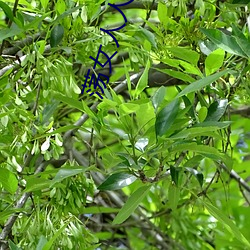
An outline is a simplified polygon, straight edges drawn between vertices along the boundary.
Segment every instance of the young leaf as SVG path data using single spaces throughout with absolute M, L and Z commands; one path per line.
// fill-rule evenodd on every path
M 174 99 L 173 101 L 160 111 L 156 118 L 155 126 L 156 136 L 161 136 L 166 133 L 171 126 L 174 122 L 178 113 L 179 107 L 179 103 L 178 99 Z
M 106 179 L 98 188 L 100 190 L 115 190 L 120 189 L 131 184 L 132 183 L 136 180 L 136 177 L 133 175 L 127 173 L 121 172 L 113 174 Z
M 220 69 L 220 68 L 223 64 L 224 61 L 225 51 L 221 49 L 218 49 L 209 54 L 205 61 L 205 72 L 207 76 L 210 75 Z
M 196 66 L 198 62 L 200 55 L 200 54 L 195 51 L 189 49 L 178 47 L 171 47 L 173 48 L 169 48 L 168 50 L 173 53 L 174 56 L 181 59 L 191 63 L 192 65 Z
M 126 220 L 134 211 L 135 210 L 146 195 L 148 192 L 151 186 L 149 185 L 144 185 L 136 190 L 128 199 L 117 215 L 112 223 L 113 224 L 120 224 Z
M 168 192 L 168 202 L 170 207 L 173 211 L 176 210 L 180 196 L 180 189 L 172 182 L 169 187 Z
M 3 168 L 0 168 L 0 182 L 5 189 L 12 194 L 14 194 L 16 191 L 18 187 L 18 181 L 16 177 L 12 172 L 7 169 Z
M 159 2 L 158 4 L 157 11 L 158 17 L 160 21 L 162 24 L 166 24 L 168 19 L 167 14 L 167 7 L 165 3 Z
M 47 250 L 51 249 L 52 246 L 54 242 L 65 229 L 68 225 L 69 221 L 68 223 L 65 223 L 60 229 L 56 231 L 52 238 L 44 245 L 43 250 Z
M 59 24 L 55 26 L 54 27 L 51 32 L 50 41 L 50 43 L 51 47 L 56 47 L 61 41 L 63 37 L 64 33 L 64 29 L 62 25 L 60 24 Z

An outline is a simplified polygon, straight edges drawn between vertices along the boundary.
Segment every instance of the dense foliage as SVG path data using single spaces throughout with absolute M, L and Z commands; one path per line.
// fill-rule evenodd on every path
M 124 18 L 118 10 L 108 4 L 117 1 L 65 0 L 9 0 L 0 2 L 0 105 L 1 110 L 0 119 L 0 249 L 35 249 L 39 250 L 60 249 L 250 249 L 250 209 L 250 180 L 249 159 L 250 135 L 249 78 L 250 36 L 250 19 L 247 0 L 222 1 L 185 0 L 133 1 L 120 7 L 128 20 L 122 29 L 111 32 L 114 38 L 99 29 L 115 29 L 124 25 Z M 104 83 L 109 76 L 109 82 L 101 97 L 83 92 L 83 84 L 89 68 L 92 75 L 102 74 Z M 112 74 L 107 63 L 106 67 L 95 66 L 90 56 L 96 58 L 100 46 L 110 57 L 117 51 L 112 60 Z M 100 56 L 103 65 L 107 58 Z

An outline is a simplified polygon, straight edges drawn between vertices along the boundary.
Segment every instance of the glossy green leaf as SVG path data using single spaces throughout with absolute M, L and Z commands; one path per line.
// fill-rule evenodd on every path
M 133 194 L 131 194 L 126 202 L 117 215 L 113 221 L 112 224 L 120 224 L 126 220 L 134 211 L 139 205 L 143 199 L 147 194 L 149 191 L 151 187 L 150 185 L 144 185 L 136 190 Z
M 200 90 L 205 87 L 209 85 L 220 78 L 221 77 L 226 74 L 230 72 L 229 70 L 224 70 L 220 72 L 219 72 L 201 79 L 194 82 L 189 85 L 182 91 L 177 95 L 177 98 L 187 94 L 190 93 Z
M 209 54 L 205 61 L 205 72 L 207 76 L 212 74 L 218 70 L 220 69 L 223 64 L 224 61 L 225 51 L 221 49 L 218 49 Z
M 221 222 L 228 231 L 232 233 L 232 235 L 242 242 L 246 247 L 250 248 L 250 243 L 240 231 L 233 221 L 226 216 L 222 211 L 211 204 L 207 202 L 203 201 L 202 201 L 206 208 L 212 216 L 216 218 L 219 222 Z
M 193 168 L 186 167 L 185 169 L 193 175 L 195 176 L 195 177 L 198 181 L 201 187 L 202 187 L 204 181 L 204 177 L 202 173 Z
M 0 182 L 4 188 L 6 190 L 12 194 L 14 194 L 16 191 L 18 187 L 18 181 L 16 177 L 12 172 L 7 169 L 3 168 L 0 168 Z
M 121 172 L 113 174 L 106 179 L 98 188 L 100 190 L 117 190 L 129 185 L 134 182 L 137 178 L 134 175 L 123 172 Z
M 180 168 L 175 168 L 177 167 L 170 166 L 170 172 L 171 178 L 175 185 L 178 186 L 179 174 L 181 170 Z
M 215 121 L 215 122 L 220 120 L 220 119 L 224 114 L 226 110 L 228 104 L 228 100 L 226 99 L 221 99 L 223 100 L 216 101 L 209 106 L 208 111 L 207 118 L 206 116 L 205 122 L 211 121 Z
M 54 27 L 51 32 L 50 41 L 50 43 L 51 47 L 55 47 L 60 43 L 63 38 L 64 32 L 64 27 L 60 24 L 59 24 L 55 26 Z
M 177 209 L 178 201 L 179 203 L 180 193 L 180 189 L 172 182 L 169 187 L 168 192 L 168 203 L 170 208 L 174 211 Z
M 151 99 L 154 109 L 157 111 L 158 108 L 163 101 L 166 93 L 166 87 L 162 86 L 158 89 L 157 90 Z
M 238 55 L 242 57 L 246 57 L 246 55 L 237 42 L 236 38 L 232 36 L 227 35 L 221 31 L 216 29 L 208 29 L 200 28 L 201 32 L 202 32 L 213 42 L 220 48 L 232 54 Z
M 156 118 L 155 126 L 156 136 L 161 136 L 165 134 L 169 129 L 174 122 L 178 113 L 179 107 L 179 103 L 178 99 L 175 99 L 159 112 Z

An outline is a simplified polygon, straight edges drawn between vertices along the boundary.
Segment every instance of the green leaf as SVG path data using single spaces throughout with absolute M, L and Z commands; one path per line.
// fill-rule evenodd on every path
M 63 38 L 64 32 L 64 27 L 60 24 L 59 24 L 55 26 L 54 27 L 51 32 L 50 41 L 50 43 L 51 47 L 55 47 L 60 43 Z
M 200 54 L 195 51 L 189 49 L 178 47 L 168 48 L 169 51 L 172 52 L 175 57 L 179 58 L 191 63 L 192 65 L 196 66 L 199 60 Z
M 130 114 L 135 112 L 140 109 L 140 105 L 139 104 L 131 103 L 121 103 L 123 104 L 119 105 L 120 113 L 123 114 Z
M 16 245 L 10 240 L 8 241 L 10 249 L 11 250 L 21 250 L 21 248 L 20 248 Z
M 148 73 L 150 66 L 150 60 L 148 60 L 144 71 L 139 80 L 136 87 L 134 95 L 136 99 L 142 91 L 147 87 L 148 83 Z
M 49 2 L 49 0 L 40 0 L 41 4 L 44 9 L 46 9 Z
M 195 176 L 199 183 L 202 188 L 202 186 L 204 181 L 204 177 L 202 173 L 193 168 L 186 167 L 185 169 L 193 175 Z
M 139 29 L 138 28 L 138 27 L 137 27 L 134 37 L 135 38 L 139 40 L 139 42 L 143 43 L 145 40 L 149 41 L 152 47 L 155 48 L 157 47 L 156 40 L 155 42 L 155 37 L 154 33 L 153 33 L 146 29 L 139 26 Z
M 110 213 L 114 213 L 119 212 L 120 209 L 111 207 L 94 206 L 89 206 L 91 207 L 82 207 L 80 210 L 81 214 L 97 214 Z
M 189 85 L 177 95 L 177 98 L 187 94 L 190 93 L 200 90 L 210 84 L 217 80 L 224 75 L 232 71 L 228 70 L 225 70 L 220 72 L 219 72 L 201 79 L 194 82 Z
M 158 17 L 160 21 L 162 24 L 166 24 L 168 19 L 167 12 L 167 8 L 166 4 L 165 4 L 161 2 L 158 3 L 157 11 Z
M 41 235 L 37 246 L 36 249 L 37 250 L 43 250 L 43 248 L 46 244 L 48 242 L 45 236 L 43 235 Z
M 181 80 L 184 81 L 191 83 L 191 82 L 195 81 L 195 79 L 187 74 L 182 72 L 171 69 L 160 69 L 156 68 L 156 70 L 164 73 L 168 75 Z
M 165 134 L 167 132 L 174 122 L 178 113 L 179 107 L 179 103 L 178 99 L 174 99 L 173 101 L 160 111 L 156 118 L 155 126 L 156 136 L 161 136 Z
M 84 108 L 81 102 L 77 100 L 61 94 L 56 92 L 55 91 L 53 97 L 58 100 L 69 105 L 70 106 L 75 108 L 83 112 L 85 112 Z
M 0 212 L 0 222 L 3 223 L 4 223 L 6 219 L 8 219 L 9 216 L 15 213 L 22 212 L 24 211 L 23 207 L 22 209 L 15 209 L 7 207 L 5 211 Z
M 100 190 L 117 190 L 129 185 L 134 182 L 137 178 L 133 175 L 124 172 L 121 172 L 113 174 L 106 179 L 98 188 Z
M 239 240 L 246 246 L 249 248 L 250 248 L 250 243 L 240 231 L 233 221 L 228 218 L 223 212 L 211 204 L 200 199 L 203 203 L 210 214 L 214 217 L 220 222 L 221 222 L 226 229 L 234 236 Z
M 159 88 L 158 88 L 154 95 L 153 95 L 151 99 L 153 106 L 156 112 L 158 108 L 163 101 L 166 93 L 166 87 L 162 86 Z
M 54 242 L 65 229 L 68 225 L 69 223 L 69 222 L 67 223 L 63 222 L 65 223 L 64 226 L 63 226 L 58 230 L 54 233 L 53 237 L 46 243 L 42 250 L 47 250 L 51 249 L 52 246 Z
M 168 190 L 168 202 L 169 206 L 173 211 L 177 209 L 178 202 L 180 197 L 180 189 L 174 184 L 176 183 L 171 182 Z
M 0 168 L 0 182 L 4 188 L 5 189 L 12 194 L 14 194 L 16 191 L 18 187 L 18 181 L 16 177 L 12 172 L 7 169 L 3 168 Z
M 13 13 L 11 9 L 7 4 L 2 1 L 0 1 L 0 8 L 2 8 L 6 16 L 12 21 L 14 21 L 14 17 Z
M 179 172 L 182 170 L 179 168 L 175 168 L 177 167 L 170 166 L 170 172 L 171 178 L 175 185 L 178 186 L 179 174 Z
M 233 4 L 241 4 L 245 5 L 249 4 L 250 1 L 248 0 L 233 0 L 232 3 Z
M 224 61 L 225 51 L 221 49 L 218 49 L 209 54 L 205 61 L 205 72 L 207 76 L 210 75 L 220 69 L 220 68 L 223 64 Z
M 237 42 L 236 38 L 232 36 L 229 36 L 225 34 L 221 31 L 216 29 L 208 29 L 200 28 L 201 32 L 202 32 L 213 42 L 220 48 L 232 54 L 238 55 L 242 57 L 246 57 L 246 55 L 241 48 Z
M 37 191 L 42 190 L 49 188 L 51 184 L 51 180 L 46 179 L 41 177 L 38 178 L 37 176 L 26 177 L 26 187 L 24 191 L 25 192 Z
M 134 211 L 136 209 L 143 199 L 147 194 L 151 186 L 149 185 L 145 185 L 139 188 L 131 195 L 130 196 L 127 201 L 121 209 L 117 215 L 112 223 L 113 224 L 120 224 L 126 220 Z
M 68 178 L 68 177 L 76 175 L 80 173 L 85 172 L 86 169 L 82 167 L 76 166 L 78 167 L 69 166 L 67 167 L 61 168 L 56 175 L 52 181 L 51 186 L 55 184 L 56 183 L 60 182 L 66 178 Z
M 204 135 L 205 136 L 207 132 L 214 131 L 220 128 L 217 127 L 193 127 L 183 130 L 176 134 L 171 136 L 170 139 L 188 139 L 193 138 L 195 137 Z
M 228 100 L 226 99 L 221 99 L 223 100 L 216 101 L 210 105 L 208 109 L 208 113 L 206 118 L 204 122 L 213 121 L 217 122 L 217 121 L 221 120 L 220 119 L 224 114 L 226 110 L 228 104 Z
M 14 25 L 11 28 L 3 29 L 0 30 L 0 42 L 7 38 L 14 36 L 16 36 L 23 32 L 23 29 L 20 29 L 18 26 Z
M 233 123 L 230 121 L 216 122 L 218 121 L 203 121 L 205 122 L 198 123 L 192 126 L 195 127 L 217 127 L 217 129 L 222 129 L 227 127 L 231 124 Z
M 198 117 L 200 122 L 203 122 L 205 119 L 207 115 L 208 109 L 204 106 L 202 106 L 198 112 Z

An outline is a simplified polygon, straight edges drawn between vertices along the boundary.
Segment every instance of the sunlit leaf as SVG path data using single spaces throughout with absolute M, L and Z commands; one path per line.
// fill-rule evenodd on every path
M 12 172 L 7 169 L 3 168 L 0 168 L 0 182 L 5 189 L 12 194 L 14 194 L 16 191 L 18 187 L 18 181 L 16 177 Z

